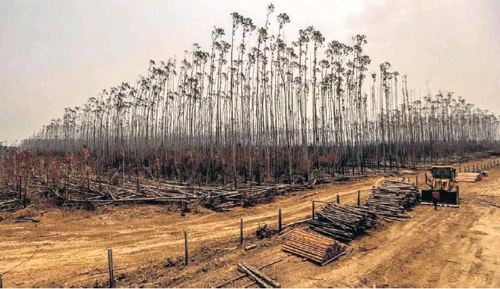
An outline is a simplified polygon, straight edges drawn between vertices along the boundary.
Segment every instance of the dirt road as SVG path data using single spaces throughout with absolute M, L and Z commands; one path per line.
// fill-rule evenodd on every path
M 380 228 L 352 242 L 353 253 L 327 266 L 321 267 L 281 252 L 282 236 L 259 242 L 251 238 L 258 224 L 266 223 L 276 227 L 278 208 L 282 209 L 285 224 L 311 215 L 311 200 L 333 201 L 339 193 L 342 203 L 355 203 L 358 188 L 366 199 L 371 187 L 385 179 L 380 177 L 349 184 L 327 186 L 317 189 L 279 198 L 273 203 L 248 209 L 238 208 L 229 213 L 216 213 L 202 209 L 197 213 L 182 217 L 178 212 L 170 212 L 165 208 L 157 206 L 115 207 L 102 208 L 95 212 L 54 209 L 41 211 L 31 208 L 9 215 L 4 215 L 5 220 L 0 223 L 0 269 L 5 287 L 57 287 L 105 285 L 107 278 L 107 248 L 113 248 L 117 286 L 172 287 L 201 287 L 214 286 L 237 275 L 236 264 L 242 260 L 257 266 L 281 258 L 286 259 L 262 271 L 274 277 L 285 287 L 371 287 L 375 286 L 408 287 L 499 287 L 500 257 L 496 250 L 500 244 L 500 209 L 479 204 L 477 200 L 485 195 L 497 195 L 500 199 L 500 168 L 490 169 L 490 176 L 477 183 L 461 184 L 461 208 L 441 208 L 436 212 L 429 206 L 418 206 L 412 213 L 415 217 Z M 189 266 L 163 267 L 165 259 L 183 255 L 183 230 L 189 231 L 191 262 Z M 244 219 L 246 244 L 259 244 L 258 249 L 247 252 L 237 247 L 240 217 Z M 15 223 L 13 216 L 30 214 L 41 219 L 40 223 Z M 230 287 L 243 287 L 251 281 L 244 278 L 231 284 Z

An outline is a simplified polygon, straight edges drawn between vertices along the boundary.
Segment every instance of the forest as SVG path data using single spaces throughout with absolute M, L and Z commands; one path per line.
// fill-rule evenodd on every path
M 265 183 L 308 183 L 315 174 L 344 175 L 388 168 L 414 167 L 419 163 L 449 160 L 457 156 L 497 148 L 499 118 L 488 111 L 477 108 L 452 92 L 440 91 L 436 94 L 417 95 L 408 86 L 408 77 L 393 69 L 390 62 L 381 63 L 376 71 L 367 71 L 371 61 L 365 50 L 368 39 L 366 35 L 355 35 L 349 44 L 327 39 L 311 25 L 300 30 L 298 39 L 286 43 L 284 33 L 291 18 L 285 13 L 276 13 L 272 3 L 267 8 L 266 21 L 260 28 L 249 18 L 235 12 L 231 14 L 232 26 L 225 29 L 214 26 L 211 36 L 211 46 L 205 49 L 194 43 L 182 57 L 159 61 L 151 60 L 147 68 L 134 83 L 125 82 L 104 90 L 79 107 L 66 108 L 62 117 L 56 118 L 21 143 L 21 152 L 2 154 L 3 162 L 12 157 L 19 162 L 33 155 L 45 157 L 43 167 L 55 173 L 62 163 L 80 167 L 79 173 L 94 176 L 113 170 L 124 175 L 144 175 L 148 177 L 196 184 L 229 185 L 234 187 Z M 24 163 L 27 170 L 34 164 Z

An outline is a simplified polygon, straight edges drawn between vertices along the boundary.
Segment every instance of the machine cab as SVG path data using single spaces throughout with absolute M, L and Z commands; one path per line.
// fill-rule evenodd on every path
M 432 175 L 433 179 L 449 180 L 451 181 L 455 180 L 456 173 L 456 169 L 454 167 L 450 166 L 435 166 L 431 167 L 430 171 Z

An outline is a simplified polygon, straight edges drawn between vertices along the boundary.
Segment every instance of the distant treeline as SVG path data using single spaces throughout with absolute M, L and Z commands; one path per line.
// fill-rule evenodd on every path
M 381 63 L 377 72 L 366 71 L 372 59 L 363 51 L 367 41 L 366 35 L 354 35 L 351 44 L 325 40 L 321 32 L 310 26 L 299 31 L 299 37 L 290 43 L 285 43 L 283 35 L 290 18 L 286 13 L 274 15 L 274 6 L 269 4 L 265 25 L 257 27 L 251 19 L 236 13 L 231 13 L 232 25 L 228 30 L 214 28 L 211 37 L 211 46 L 204 50 L 194 43 L 181 59 L 173 58 L 160 62 L 151 61 L 146 74 L 139 77 L 135 84 L 124 83 L 106 90 L 80 107 L 66 108 L 62 118 L 54 119 L 31 137 L 22 141 L 22 148 L 41 154 L 64 154 L 80 152 L 85 146 L 98 169 L 118 168 L 128 173 L 147 168 L 154 175 L 169 179 L 203 182 L 261 182 L 267 180 L 288 182 L 297 178 L 308 179 L 312 171 L 321 170 L 330 173 L 362 172 L 367 168 L 414 166 L 419 161 L 430 161 L 493 148 L 497 145 L 499 124 L 497 116 L 475 107 L 451 92 L 440 92 L 435 95 L 418 96 L 408 91 L 406 75 L 401 75 L 387 62 Z

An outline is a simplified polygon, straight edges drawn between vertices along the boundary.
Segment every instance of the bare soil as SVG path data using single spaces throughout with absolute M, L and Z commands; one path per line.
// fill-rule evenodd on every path
M 437 212 L 430 206 L 418 206 L 410 214 L 416 217 L 382 225 L 350 243 L 352 251 L 337 261 L 322 267 L 283 252 L 280 248 L 286 235 L 260 241 L 253 238 L 257 225 L 267 223 L 272 229 L 277 227 L 278 208 L 282 210 L 285 225 L 311 216 L 311 200 L 334 201 L 338 193 L 342 203 L 355 204 L 359 189 L 363 199 L 368 197 L 371 188 L 387 178 L 378 177 L 347 184 L 326 185 L 317 189 L 277 198 L 275 202 L 250 208 L 238 208 L 228 213 L 216 213 L 201 208 L 184 216 L 160 206 L 117 206 L 100 208 L 94 212 L 64 209 L 42 209 L 35 206 L 10 214 L 3 214 L 0 223 L 0 269 L 5 287 L 67 287 L 76 286 L 93 287 L 108 286 L 107 249 L 113 248 L 116 287 L 213 287 L 238 275 L 237 263 L 243 261 L 257 267 L 278 259 L 285 260 L 261 270 L 286 287 L 500 287 L 500 208 L 479 203 L 480 198 L 500 198 L 500 167 L 489 169 L 489 176 L 478 183 L 460 183 L 461 203 L 459 208 L 440 207 Z M 189 265 L 164 266 L 167 258 L 183 260 L 184 248 L 183 230 L 188 231 L 190 256 Z M 246 251 L 238 245 L 240 218 L 244 220 L 245 245 L 257 244 L 257 249 Z M 37 217 L 41 222 L 16 222 L 14 218 L 21 215 Z M 231 287 L 241 287 L 251 284 L 251 280 L 246 277 L 227 285 Z M 424 172 L 419 173 L 419 183 L 423 189 Z M 415 175 L 408 175 L 414 181 Z

